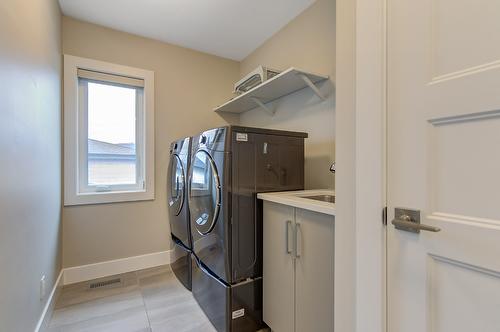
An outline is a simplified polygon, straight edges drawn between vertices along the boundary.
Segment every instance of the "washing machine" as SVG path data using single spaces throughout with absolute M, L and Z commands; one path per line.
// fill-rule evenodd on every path
M 306 133 L 233 126 L 228 126 L 209 130 L 193 137 L 188 192 L 192 240 L 192 290 L 195 298 L 207 316 L 218 331 L 257 331 L 262 325 L 262 205 L 256 198 L 257 193 L 267 191 L 304 190 L 304 141 Z
M 187 173 L 190 165 L 191 143 L 191 138 L 189 137 L 172 142 L 170 148 L 170 159 L 167 178 L 167 201 L 172 243 L 173 241 L 173 260 L 171 263 L 171 268 L 178 279 L 187 289 L 191 290 L 192 274 L 191 253 L 192 247 L 189 212 L 187 194 Z

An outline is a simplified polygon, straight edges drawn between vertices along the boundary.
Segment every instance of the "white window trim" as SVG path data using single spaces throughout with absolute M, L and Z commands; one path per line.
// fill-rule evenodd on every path
M 109 63 L 101 61 L 68 55 L 64 55 L 64 206 L 147 200 L 155 199 L 154 182 L 154 172 L 155 168 L 154 155 L 154 72 L 147 70 Z M 80 193 L 78 188 L 79 182 L 79 159 L 78 120 L 79 87 L 77 70 L 80 68 L 100 72 L 136 78 L 144 80 L 144 92 L 143 101 L 144 117 L 143 121 L 144 143 L 144 188 L 140 190 Z

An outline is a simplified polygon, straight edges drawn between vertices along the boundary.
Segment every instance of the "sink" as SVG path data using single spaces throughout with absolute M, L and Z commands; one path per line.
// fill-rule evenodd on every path
M 301 197 L 303 198 L 315 200 L 325 202 L 331 203 L 335 203 L 335 197 L 334 195 L 322 194 L 320 195 L 302 196 Z

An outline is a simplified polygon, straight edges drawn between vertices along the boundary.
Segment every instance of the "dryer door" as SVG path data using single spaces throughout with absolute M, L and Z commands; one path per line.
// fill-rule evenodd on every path
M 168 206 L 170 210 L 173 215 L 178 216 L 182 209 L 184 203 L 185 189 L 186 184 L 185 177 L 185 172 L 184 167 L 181 160 L 177 154 L 173 154 L 171 158 L 169 170 L 169 188 L 167 189 L 168 201 Z
M 221 203 L 221 190 L 220 181 L 215 162 L 206 150 L 199 150 L 195 155 L 192 161 L 190 174 L 189 191 L 189 203 L 191 215 L 192 225 L 200 235 L 205 235 L 213 230 L 219 214 Z

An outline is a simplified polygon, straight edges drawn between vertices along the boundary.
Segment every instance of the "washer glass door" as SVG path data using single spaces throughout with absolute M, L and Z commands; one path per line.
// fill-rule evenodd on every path
M 209 153 L 204 150 L 199 150 L 194 156 L 190 172 L 189 193 L 189 206 L 191 215 L 192 225 L 201 235 L 205 235 L 211 232 L 215 225 L 219 212 L 221 204 L 221 193 L 220 182 L 215 163 Z
M 173 154 L 171 159 L 169 179 L 170 187 L 167 191 L 168 195 L 168 200 L 169 208 L 176 216 L 180 214 L 184 202 L 185 184 L 185 175 L 184 168 L 182 162 L 177 154 Z

